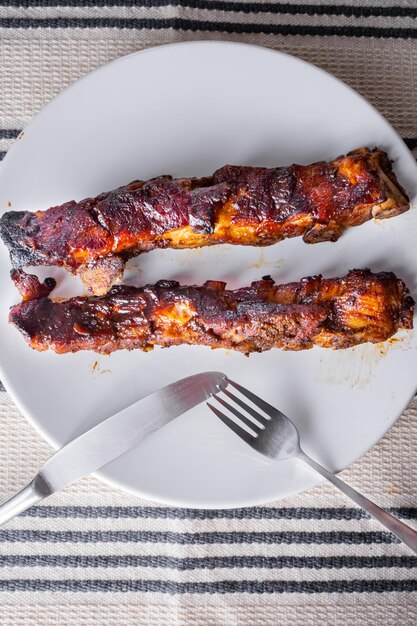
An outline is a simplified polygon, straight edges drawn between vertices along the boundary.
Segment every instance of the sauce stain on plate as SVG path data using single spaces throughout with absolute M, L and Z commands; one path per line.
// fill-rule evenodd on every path
M 90 373 L 94 375 L 97 377 L 104 374 L 112 373 L 112 370 L 108 369 L 103 369 L 99 361 L 95 360 L 92 364 L 90 368 Z
M 257 262 L 247 266 L 247 269 L 256 269 L 267 268 L 280 269 L 281 265 L 283 264 L 284 260 L 283 258 L 279 258 L 275 260 L 271 261 L 265 261 L 265 254 L 262 249 L 259 254 L 259 258 Z
M 317 379 L 328 384 L 347 385 L 353 388 L 365 389 L 372 384 L 372 380 L 379 365 L 393 350 L 406 350 L 410 349 L 410 343 L 411 339 L 407 336 L 402 337 L 401 335 L 388 339 L 387 341 L 375 344 L 366 344 L 349 349 L 334 352 L 321 359 L 321 366 L 317 373 Z

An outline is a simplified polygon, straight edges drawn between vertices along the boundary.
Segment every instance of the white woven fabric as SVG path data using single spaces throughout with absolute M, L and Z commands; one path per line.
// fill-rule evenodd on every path
M 417 602 L 416 558 L 357 510 L 328 484 L 307 493 L 260 508 L 227 514 L 166 509 L 115 491 L 90 477 L 0 530 L 0 623 L 8 626 L 130 624 L 153 626 L 177 625 L 348 626 L 415 626 Z M 323 6 L 320 0 L 310 1 L 316 12 L 298 7 L 296 14 L 285 6 L 299 7 L 297 2 L 274 2 L 266 12 L 264 0 L 233 11 L 241 3 L 195 2 L 130 2 L 20 1 L 0 2 L 0 154 L 5 153 L 18 132 L 49 99 L 87 72 L 115 58 L 152 45 L 192 39 L 227 39 L 269 46 L 302 57 L 331 72 L 365 95 L 389 120 L 411 147 L 417 144 L 417 29 L 417 3 L 413 0 L 396 0 L 397 13 L 379 11 L 373 0 L 338 0 Z M 417 399 L 385 438 L 342 477 L 385 507 L 396 507 L 412 526 L 417 522 Z M 51 451 L 19 413 L 4 391 L 0 395 L 0 498 L 24 486 Z M 357 13 L 363 7 L 371 7 L 371 14 Z

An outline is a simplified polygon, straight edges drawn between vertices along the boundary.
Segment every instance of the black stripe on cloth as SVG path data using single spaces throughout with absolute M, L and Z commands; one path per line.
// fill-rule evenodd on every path
M 219 544 L 344 544 L 352 545 L 367 544 L 384 544 L 401 543 L 392 533 L 382 531 L 360 532 L 341 531 L 337 532 L 298 532 L 294 531 L 280 532 L 209 532 L 187 533 L 151 531 L 58 531 L 20 529 L 22 530 L 0 530 L 0 542 L 23 543 L 44 542 L 59 543 L 112 543 L 119 542 L 175 544 L 186 545 Z
M 415 138 L 403 138 L 404 143 L 406 144 L 409 149 L 409 150 L 413 150 L 417 148 L 417 138 L 413 137 Z
M 34 506 L 21 514 L 22 517 L 43 518 L 121 519 L 132 518 L 209 520 L 222 519 L 257 519 L 292 520 L 296 519 L 311 520 L 354 520 L 369 519 L 370 517 L 364 510 L 357 508 L 310 508 L 306 507 L 292 508 L 264 507 L 210 510 L 167 507 L 115 506 Z M 395 516 L 406 519 L 417 519 L 417 508 L 408 508 L 404 507 L 389 509 Z
M 319 5 L 305 4 L 241 2 L 236 2 L 213 0 L 99 0 L 85 0 L 81 3 L 77 0 L 0 0 L 0 6 L 29 8 L 30 7 L 41 7 L 45 8 L 60 7 L 79 8 L 80 6 L 89 8 L 120 7 L 130 7 L 153 8 L 171 6 L 175 7 L 245 13 L 263 13 L 318 16 L 329 15 L 351 17 L 417 17 L 417 8 L 409 6 L 357 6 L 326 4 Z
M 12 129 L 1 129 L 0 127 L 0 139 L 13 139 L 17 138 L 21 131 L 22 130 Z
M 6 151 L 0 151 L 0 161 L 3 160 L 3 159 L 6 155 Z
M 417 566 L 417 556 L 376 556 L 372 557 L 360 556 L 301 557 L 289 556 L 272 557 L 258 556 L 239 556 L 188 558 L 169 557 L 164 555 L 149 556 L 137 555 L 108 555 L 93 556 L 71 555 L 19 555 L 0 555 L 0 567 L 38 567 L 103 568 L 138 567 L 163 568 L 182 571 L 224 568 L 232 569 L 236 568 L 261 569 L 347 569 L 402 568 L 410 569 Z
M 374 37 L 379 38 L 400 38 L 405 39 L 417 37 L 417 28 L 389 28 L 354 26 L 310 26 L 279 24 L 268 24 L 217 22 L 195 20 L 178 18 L 162 19 L 83 18 L 0 18 L 0 28 L 14 28 L 18 29 L 39 28 L 65 29 L 70 28 L 103 28 L 157 30 L 172 29 L 195 32 L 220 32 L 232 34 L 258 34 L 316 36 Z
M 155 580 L 47 580 L 9 579 L 0 581 L 0 591 L 19 592 L 27 591 L 66 592 L 151 592 L 172 594 L 235 593 L 249 593 L 253 594 L 274 593 L 319 593 L 410 592 L 417 591 L 417 580 L 404 579 L 396 580 L 360 580 L 296 581 L 295 580 L 281 581 L 270 580 L 264 581 L 253 581 L 249 580 L 237 581 L 231 580 L 211 582 L 181 582 Z

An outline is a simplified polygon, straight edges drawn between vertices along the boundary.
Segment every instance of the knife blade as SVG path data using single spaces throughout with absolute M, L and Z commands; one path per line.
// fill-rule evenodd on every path
M 202 402 L 218 391 L 220 385 L 227 386 L 225 373 L 217 372 L 203 372 L 177 381 L 149 395 L 108 418 L 82 434 L 59 450 L 49 458 L 29 485 L 9 500 L 0 506 L 0 525 L 9 519 L 51 494 L 61 490 L 85 476 L 89 475 L 120 456 L 142 441 L 147 436 L 167 424 L 175 418 Z

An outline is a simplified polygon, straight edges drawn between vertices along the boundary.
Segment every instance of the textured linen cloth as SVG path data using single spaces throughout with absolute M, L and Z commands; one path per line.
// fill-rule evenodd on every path
M 202 511 L 167 508 L 124 495 L 90 477 L 0 528 L 0 624 L 13 626 L 102 624 L 175 625 L 248 625 L 415 626 L 417 619 L 417 557 L 329 485 L 263 507 L 226 511 Z M 215 0 L 84 0 L 0 0 L 0 159 L 22 129 L 48 100 L 86 72 L 122 55 L 151 46 L 183 40 L 214 39 L 254 43 L 285 51 L 321 66 L 357 89 L 387 117 L 412 149 L 417 147 L 417 0 L 388 2 L 381 0 L 307 0 L 301 5 L 293 0 L 282 2 L 222 2 Z M 417 519 L 417 400 L 378 445 L 342 475 L 345 480 L 416 527 Z M 27 483 L 51 451 L 2 391 L 0 395 L 0 497 L 6 497 Z

